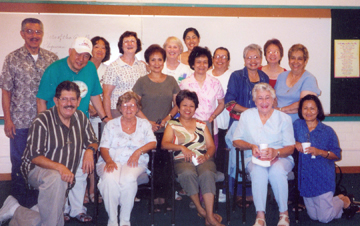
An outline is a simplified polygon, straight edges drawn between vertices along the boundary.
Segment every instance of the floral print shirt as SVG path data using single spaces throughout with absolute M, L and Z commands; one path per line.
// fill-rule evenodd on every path
M 0 88 L 11 93 L 10 106 L 10 112 L 11 118 L 17 130 L 18 129 L 22 129 L 29 128 L 33 120 L 37 114 L 36 96 L 38 91 L 40 81 L 46 68 L 58 59 L 57 55 L 40 47 L 37 60 L 35 61 L 30 52 L 24 46 L 7 55 L 4 62 L 0 78 Z
M 137 121 L 136 125 L 136 129 L 134 133 L 130 134 L 124 133 L 121 124 L 121 116 L 109 121 L 105 126 L 100 144 L 100 148 L 109 148 L 109 154 L 113 161 L 119 163 L 123 165 L 126 164 L 131 155 L 138 149 L 146 144 L 150 142 L 156 141 L 155 135 L 152 131 L 151 125 L 147 120 L 136 117 Z M 138 163 L 140 166 L 147 168 L 149 158 L 148 154 L 144 154 L 140 156 Z M 104 161 L 100 156 L 98 163 L 103 163 Z
M 107 69 L 103 78 L 103 84 L 106 84 L 115 86 L 111 96 L 111 109 L 116 109 L 116 104 L 119 97 L 127 91 L 131 91 L 134 85 L 138 79 L 142 76 L 146 75 L 146 68 L 145 64 L 135 58 L 133 65 L 131 66 L 126 63 L 119 58 L 110 64 Z
M 194 117 L 200 120 L 204 121 L 208 121 L 209 118 L 216 109 L 216 104 L 217 100 L 224 98 L 224 92 L 222 88 L 221 83 L 215 78 L 208 74 L 207 75 L 202 87 L 200 87 L 198 83 L 193 74 L 184 80 L 180 84 L 180 89 L 183 90 L 188 89 L 188 90 L 196 92 L 199 100 L 199 105 L 195 112 Z

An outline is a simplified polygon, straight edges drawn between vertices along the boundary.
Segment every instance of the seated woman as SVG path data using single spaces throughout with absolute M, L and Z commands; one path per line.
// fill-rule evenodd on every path
M 170 120 L 165 130 L 162 142 L 162 149 L 174 150 L 175 167 L 174 165 L 175 172 L 178 176 L 181 185 L 195 204 L 199 216 L 205 218 L 206 225 L 222 226 L 221 222 L 222 216 L 213 213 L 213 209 L 215 189 L 215 181 L 216 167 L 213 158 L 215 151 L 215 146 L 209 130 L 204 122 L 193 118 L 196 109 L 199 103 L 196 93 L 188 90 L 181 90 L 176 98 L 176 105 L 178 106 L 180 115 L 178 119 Z M 199 198 L 199 186 L 200 186 L 205 205 L 205 209 L 201 206 Z M 192 161 L 192 157 L 195 157 L 199 165 L 195 166 Z
M 245 158 L 246 168 L 250 174 L 251 178 L 253 198 L 257 214 L 254 226 L 259 226 L 266 225 L 265 220 L 265 211 L 267 194 L 268 182 L 270 182 L 275 198 L 279 207 L 280 215 L 278 226 L 288 226 L 289 222 L 287 201 L 288 199 L 288 186 L 287 175 L 295 165 L 291 155 L 293 152 L 295 143 L 292 122 L 290 116 L 273 108 L 273 104 L 276 97 L 274 89 L 268 83 L 259 83 L 254 86 L 252 93 L 256 108 L 252 108 L 247 110 L 242 113 L 234 135 L 233 145 L 242 150 L 248 150 L 252 152 L 252 156 L 264 161 L 271 161 L 271 165 L 268 167 L 261 166 L 252 162 L 251 158 Z M 268 148 L 260 150 L 259 144 L 267 144 Z
M 347 218 L 353 217 L 357 209 L 352 207 L 349 197 L 342 195 L 334 196 L 335 188 L 335 166 L 334 161 L 339 160 L 341 156 L 340 154 L 341 150 L 339 146 L 338 138 L 332 128 L 320 122 L 325 119 L 324 112 L 320 101 L 317 96 L 308 94 L 300 100 L 298 114 L 300 119 L 294 121 L 294 131 L 296 142 L 296 149 L 299 151 L 298 180 L 300 194 L 304 199 L 307 212 L 310 218 L 314 220 L 318 220 L 323 223 L 327 223 L 334 219 L 339 219 L 344 212 Z M 304 151 L 302 145 L 303 142 L 310 142 L 311 147 L 307 147 Z
M 103 198 L 106 210 L 109 216 L 108 225 L 118 225 L 117 213 L 119 204 L 121 206 L 119 218 L 120 218 L 120 226 L 126 225 L 130 225 L 130 216 L 134 203 L 134 199 L 137 192 L 137 177 L 146 171 L 149 158 L 147 152 L 156 147 L 156 139 L 152 131 L 152 127 L 148 120 L 139 118 L 135 116 L 141 107 L 140 100 L 136 94 L 132 92 L 127 92 L 118 98 L 117 108 L 121 114 L 121 116 L 110 121 L 106 125 L 103 132 L 100 147 L 101 156 L 97 164 L 97 172 L 100 176 L 100 180 L 98 186 Z

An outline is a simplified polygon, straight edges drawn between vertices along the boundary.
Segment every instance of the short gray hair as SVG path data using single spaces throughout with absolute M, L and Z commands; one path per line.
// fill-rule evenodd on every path
M 254 50 L 258 52 L 261 59 L 262 57 L 262 49 L 259 45 L 255 44 L 251 44 L 247 46 L 244 49 L 243 54 L 243 58 L 245 59 L 247 54 L 250 50 Z
M 24 31 L 26 26 L 26 24 L 30 23 L 39 24 L 41 28 L 42 31 L 44 31 L 43 24 L 39 19 L 35 18 L 27 18 L 23 20 L 21 26 L 21 31 Z
M 274 89 L 267 83 L 259 83 L 255 85 L 252 91 L 253 102 L 254 100 L 255 102 L 257 95 L 257 91 L 269 91 L 271 95 L 271 96 L 274 100 L 276 98 L 276 94 Z

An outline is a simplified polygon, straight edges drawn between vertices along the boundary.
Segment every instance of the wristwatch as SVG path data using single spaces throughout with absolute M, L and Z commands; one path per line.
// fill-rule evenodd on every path
M 97 150 L 93 147 L 91 146 L 86 149 L 89 149 L 93 151 L 93 153 L 96 153 Z

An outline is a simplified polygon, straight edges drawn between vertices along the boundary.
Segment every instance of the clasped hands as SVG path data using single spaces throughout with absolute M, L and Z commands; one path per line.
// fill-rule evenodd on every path
M 191 162 L 192 160 L 192 156 L 196 157 L 196 154 L 187 148 L 188 147 L 182 146 L 181 151 L 183 153 L 185 161 L 187 162 Z M 209 158 L 205 155 L 201 155 L 197 157 L 197 160 L 199 164 L 201 164 L 207 161 L 208 159 Z
M 273 148 L 268 148 L 260 150 L 258 146 L 256 145 L 252 145 L 252 155 L 260 160 L 265 161 L 270 161 L 274 160 L 277 156 L 277 150 Z

